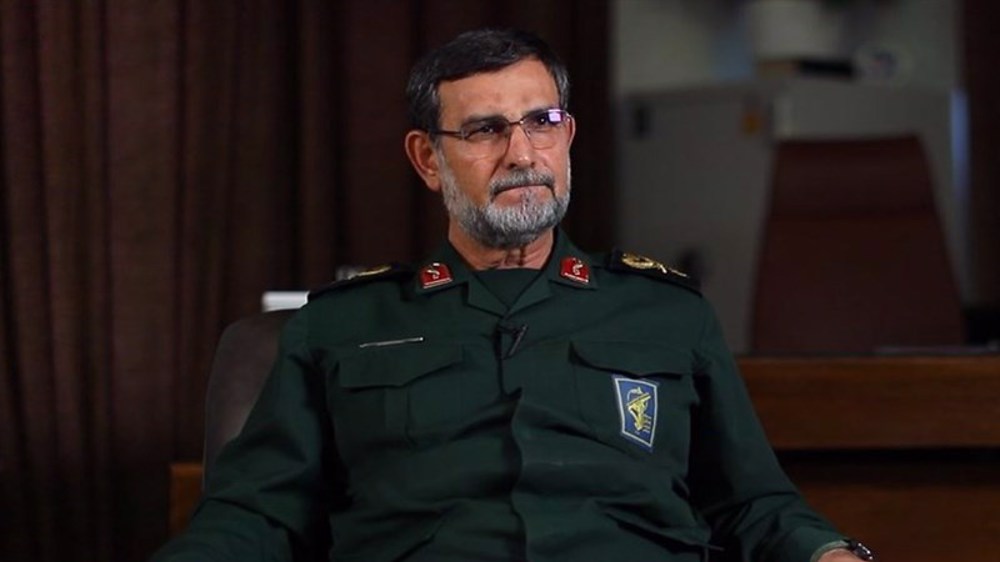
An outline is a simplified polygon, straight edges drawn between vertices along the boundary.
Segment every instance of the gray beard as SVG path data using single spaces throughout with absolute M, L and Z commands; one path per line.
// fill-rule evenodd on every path
M 555 181 L 553 175 L 522 168 L 514 169 L 507 175 L 490 183 L 490 201 L 480 208 L 460 189 L 449 166 L 443 156 L 439 152 L 440 174 L 444 204 L 449 214 L 468 235 L 485 247 L 506 250 L 523 247 L 560 223 L 567 211 L 570 200 L 571 170 L 567 162 L 567 188 L 564 194 L 556 195 L 554 188 Z M 526 190 L 521 197 L 518 205 L 502 206 L 494 203 L 495 196 L 506 188 L 525 185 L 546 185 L 552 192 L 553 197 L 540 200 L 533 191 Z

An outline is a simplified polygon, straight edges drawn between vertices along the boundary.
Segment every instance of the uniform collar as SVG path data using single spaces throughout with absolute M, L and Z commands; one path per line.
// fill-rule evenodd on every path
M 592 290 L 597 288 L 597 280 L 593 273 L 593 264 L 591 258 L 575 246 L 561 229 L 556 228 L 553 249 L 539 276 L 524 292 L 509 310 L 475 279 L 475 272 L 469 268 L 465 261 L 449 242 L 445 242 L 428 258 L 420 263 L 414 281 L 413 290 L 415 295 L 424 295 L 451 290 L 465 285 L 469 286 L 468 302 L 474 306 L 502 314 L 514 312 L 548 298 L 551 294 L 550 284 L 554 283 L 578 289 Z
M 451 244 L 447 241 L 442 244 L 426 259 L 419 264 L 414 281 L 414 291 L 416 295 L 421 295 L 450 290 L 466 284 L 474 276 L 474 272 L 467 266 L 464 260 Z M 435 272 L 446 276 L 451 280 L 443 280 L 439 278 L 437 282 L 429 282 Z
M 544 269 L 544 276 L 552 282 L 580 289 L 592 290 L 598 288 L 597 281 L 593 271 L 593 265 L 591 257 L 576 247 L 561 228 L 556 230 L 554 248 Z

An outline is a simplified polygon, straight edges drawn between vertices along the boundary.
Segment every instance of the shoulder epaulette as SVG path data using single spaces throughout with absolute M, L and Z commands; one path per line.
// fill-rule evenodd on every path
M 701 295 L 699 283 L 683 272 L 641 255 L 621 251 L 616 249 L 609 254 L 607 264 L 608 270 L 635 273 L 659 280 L 668 282 L 678 285 L 695 292 Z
M 359 272 L 347 278 L 336 281 L 324 287 L 311 291 L 308 295 L 308 300 L 313 300 L 318 297 L 329 292 L 374 281 L 395 278 L 413 274 L 413 268 L 405 264 L 393 263 L 374 267 Z

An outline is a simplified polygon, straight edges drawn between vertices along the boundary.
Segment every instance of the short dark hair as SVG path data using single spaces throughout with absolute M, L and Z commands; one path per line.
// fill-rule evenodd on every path
M 539 36 L 526 31 L 511 29 L 480 29 L 462 33 L 447 43 L 429 52 L 416 63 L 411 72 L 406 90 L 409 116 L 413 128 L 428 131 L 438 129 L 441 109 L 437 88 L 441 82 L 461 79 L 479 73 L 496 71 L 526 59 L 536 59 L 543 63 L 556 84 L 560 108 L 567 109 L 570 89 L 568 71 L 550 47 Z

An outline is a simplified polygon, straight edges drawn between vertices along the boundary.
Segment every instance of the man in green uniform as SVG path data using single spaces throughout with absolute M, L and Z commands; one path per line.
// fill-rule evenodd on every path
M 726 548 L 728 558 L 774 562 L 837 562 L 870 559 L 863 547 L 846 539 L 806 506 L 779 467 L 759 425 L 710 307 L 683 275 L 645 257 L 616 252 L 599 258 L 579 251 L 558 228 L 571 196 L 569 150 L 577 124 L 567 110 L 569 82 L 564 67 L 539 38 L 522 32 L 482 30 L 464 34 L 420 60 L 410 78 L 408 95 L 414 127 L 405 138 L 406 154 L 429 189 L 441 192 L 450 217 L 447 243 L 416 268 L 383 266 L 314 294 L 284 329 L 277 363 L 242 433 L 220 454 L 189 530 L 158 553 L 156 561 L 329 559 L 367 562 L 574 561 L 702 561 Z

